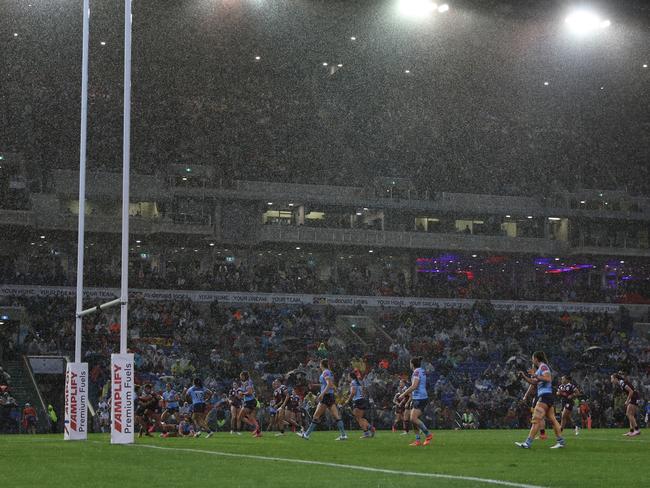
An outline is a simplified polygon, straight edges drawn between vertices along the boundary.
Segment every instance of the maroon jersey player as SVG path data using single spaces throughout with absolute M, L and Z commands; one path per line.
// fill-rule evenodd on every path
M 636 417 L 638 412 L 639 395 L 630 381 L 622 372 L 619 372 L 611 375 L 611 381 L 614 386 L 627 395 L 625 403 L 626 411 L 626 415 L 629 421 L 629 432 L 623 435 L 631 437 L 640 435 L 640 431 Z

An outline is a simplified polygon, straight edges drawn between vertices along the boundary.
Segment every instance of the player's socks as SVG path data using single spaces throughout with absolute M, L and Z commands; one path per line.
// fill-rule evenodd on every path
M 429 430 L 428 429 L 422 420 L 418 419 L 418 426 L 421 432 L 426 436 L 430 435 L 429 434 Z
M 317 424 L 312 421 L 309 426 L 306 432 L 305 431 L 305 436 L 309 436 L 317 427 Z
M 342 420 L 340 418 L 337 422 L 337 426 L 341 435 L 345 437 L 346 435 L 346 433 L 344 429 L 344 425 Z

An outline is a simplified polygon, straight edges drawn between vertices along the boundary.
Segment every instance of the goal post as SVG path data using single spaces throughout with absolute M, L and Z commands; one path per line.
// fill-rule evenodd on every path
M 83 0 L 83 27 L 81 109 L 78 231 L 75 336 L 75 361 L 66 365 L 65 389 L 64 440 L 87 440 L 88 426 L 88 364 L 81 361 L 83 317 L 120 304 L 120 331 L 119 354 L 111 354 L 111 444 L 129 444 L 134 442 L 135 420 L 134 355 L 127 352 L 128 313 L 129 209 L 130 157 L 131 64 L 132 0 L 124 0 L 124 85 L 123 142 L 121 272 L 121 289 L 119 298 L 88 309 L 83 310 L 83 285 L 85 213 L 86 160 L 88 97 L 89 21 L 90 17 L 89 0 Z
M 130 148 L 131 76 L 131 57 L 132 13 L 131 0 L 124 0 L 124 62 L 123 139 L 122 196 L 121 286 L 120 297 L 120 353 L 111 355 L 111 444 L 130 444 L 134 442 L 135 421 L 134 354 L 128 353 L 127 346 L 128 318 L 128 292 L 129 222 Z
M 88 96 L 89 23 L 90 17 L 89 0 L 83 0 L 82 58 L 81 108 L 80 141 L 79 193 L 77 264 L 76 302 L 75 333 L 75 351 L 73 363 L 68 363 L 66 367 L 65 387 L 64 428 L 64 440 L 87 440 L 88 426 L 88 364 L 81 361 L 83 291 L 85 210 L 86 160 Z

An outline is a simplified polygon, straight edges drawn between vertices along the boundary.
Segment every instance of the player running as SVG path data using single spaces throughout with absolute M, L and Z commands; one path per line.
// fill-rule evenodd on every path
M 194 435 L 195 438 L 199 438 L 202 434 L 202 430 L 206 430 L 207 432 L 206 438 L 210 438 L 213 434 L 206 420 L 206 416 L 208 412 L 207 402 L 212 395 L 211 391 L 204 387 L 201 379 L 197 377 L 193 381 L 193 386 L 186 390 L 184 396 L 189 397 L 192 404 L 192 414 L 191 418 L 197 430 Z
M 233 381 L 231 388 L 228 395 L 228 400 L 230 407 L 230 421 L 231 427 L 230 434 L 234 434 L 241 435 L 241 422 L 240 418 L 242 407 L 242 400 L 240 396 L 240 386 L 237 381 Z
M 240 418 L 253 427 L 252 437 L 262 437 L 261 429 L 256 417 L 257 405 L 257 401 L 255 394 L 254 384 L 248 372 L 243 370 L 240 374 L 241 385 L 240 388 L 240 396 L 243 400 L 243 406 L 240 412 Z
M 301 409 L 301 398 L 296 394 L 295 390 L 292 389 L 289 394 L 288 399 L 286 405 L 284 409 L 284 417 L 287 424 L 292 426 L 293 429 L 296 430 L 302 425 L 302 417 L 303 413 Z
M 400 401 L 411 395 L 412 408 L 410 414 L 410 421 L 416 431 L 415 437 L 415 441 L 410 444 L 412 446 L 427 446 L 432 442 L 433 436 L 420 418 L 424 409 L 428 403 L 428 393 L 426 387 L 426 372 L 421 366 L 423 357 L 415 357 L 411 359 L 410 364 L 413 371 L 411 379 L 411 385 L 398 397 Z M 421 442 L 420 433 L 425 436 L 424 442 Z
M 161 394 L 165 404 L 165 409 L 162 414 L 161 419 L 162 422 L 165 423 L 170 415 L 173 415 L 177 413 L 179 409 L 179 403 L 180 397 L 176 391 L 173 388 L 171 383 L 167 383 L 165 391 Z
M 275 379 L 272 384 L 272 386 L 274 388 L 273 397 L 274 395 L 273 404 L 277 412 L 276 415 L 276 423 L 279 431 L 275 436 L 281 436 L 285 435 L 285 428 L 291 423 L 287 419 L 287 406 L 290 396 L 288 388 L 283 383 L 281 379 Z M 298 424 L 291 424 L 295 427 Z
M 552 424 L 556 437 L 556 443 L 551 449 L 565 448 L 565 442 L 558 422 L 555 416 L 554 402 L 555 402 L 552 385 L 552 376 L 551 371 L 547 364 L 546 356 L 544 352 L 538 351 L 533 354 L 532 359 L 534 372 L 530 378 L 525 372 L 520 372 L 520 375 L 528 384 L 537 386 L 537 400 L 533 414 L 532 425 L 527 439 L 523 442 L 514 443 L 519 447 L 527 449 L 531 448 L 533 440 L 546 419 Z
M 569 375 L 563 375 L 561 378 L 561 382 L 556 393 L 560 398 L 562 403 L 561 424 L 561 431 L 564 431 L 565 426 L 572 420 L 572 415 L 574 404 L 574 398 L 578 397 L 581 393 L 579 388 L 573 382 Z M 575 424 L 575 433 L 578 435 L 579 428 L 577 424 Z
M 320 368 L 322 372 L 319 378 L 320 384 L 320 392 L 317 398 L 317 405 L 308 430 L 297 434 L 304 439 L 309 439 L 311 434 L 317 427 L 321 421 L 321 417 L 328 411 L 336 422 L 340 435 L 335 439 L 338 441 L 343 441 L 348 439 L 338 408 L 336 404 L 334 391 L 336 386 L 334 382 L 334 377 L 332 373 L 329 369 L 329 364 L 327 358 L 320 361 Z
M 157 413 L 160 399 L 158 395 L 154 392 L 151 384 L 145 384 L 138 398 L 138 406 L 135 413 L 137 423 L 140 424 L 139 437 L 142 437 L 142 435 L 151 436 L 151 433 L 155 428 L 158 422 Z
M 523 398 L 523 403 L 526 404 L 530 396 L 532 398 L 532 402 L 529 409 L 531 416 L 531 424 L 532 422 L 532 418 L 535 408 L 537 401 L 537 386 L 530 384 Z M 545 422 L 542 418 L 539 431 L 539 438 L 542 440 L 546 440 L 548 437 L 546 433 L 545 426 Z
M 398 389 L 393 399 L 393 403 L 395 406 L 395 419 L 391 430 L 396 433 L 399 423 L 401 422 L 403 429 L 402 435 L 407 435 L 409 431 L 410 403 L 411 400 L 410 395 L 401 399 L 400 400 L 400 395 L 408 389 L 408 385 L 404 379 L 400 379 Z
M 639 395 L 630 381 L 622 372 L 619 372 L 611 375 L 611 380 L 612 384 L 619 387 L 623 393 L 628 394 L 625 403 L 626 413 L 629 423 L 629 432 L 623 434 L 624 436 L 633 437 L 641 434 L 639 426 L 636 418 L 638 410 Z
M 374 437 L 375 433 L 375 429 L 365 417 L 365 413 L 369 408 L 369 401 L 367 391 L 355 372 L 351 371 L 349 376 L 351 381 L 350 386 L 350 392 L 345 404 L 353 402 L 353 408 L 352 412 L 355 419 L 360 427 L 363 431 L 362 439 Z

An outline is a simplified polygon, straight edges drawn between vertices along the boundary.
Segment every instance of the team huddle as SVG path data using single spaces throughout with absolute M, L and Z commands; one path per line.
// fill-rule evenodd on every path
M 161 437 L 210 437 L 215 433 L 208 423 L 208 415 L 217 403 L 230 412 L 230 433 L 240 435 L 245 428 L 255 437 L 262 437 L 262 429 L 257 414 L 260 406 L 252 379 L 247 371 L 242 371 L 225 396 L 219 400 L 217 394 L 204 386 L 201 378 L 195 378 L 192 385 L 178 393 L 169 382 L 160 396 L 148 384 L 144 385 L 137 398 L 136 419 L 140 435 L 151 436 L 154 431 L 161 431 Z M 283 436 L 288 428 L 306 441 L 312 434 L 328 415 L 339 431 L 337 441 L 348 440 L 339 408 L 349 406 L 354 420 L 363 433 L 361 439 L 374 438 L 376 430 L 369 420 L 370 394 L 358 371 L 349 372 L 349 390 L 347 396 L 337 402 L 337 384 L 327 359 L 322 359 L 320 365 L 319 388 L 318 396 L 312 396 L 314 407 L 311 417 L 306 407 L 307 396 L 300 396 L 295 389 L 285 384 L 282 377 L 272 380 L 272 396 L 268 408 L 270 419 L 267 430 L 277 430 L 276 436 Z M 545 426 L 549 423 L 555 433 L 556 441 L 552 449 L 564 448 L 566 443 L 563 433 L 572 420 L 573 407 L 582 392 L 567 374 L 562 377 L 554 393 L 553 376 L 545 355 L 542 351 L 532 354 L 532 368 L 526 372 L 520 372 L 520 377 L 529 385 L 524 397 L 525 403 L 530 396 L 534 397 L 530 430 L 526 441 L 514 443 L 523 449 L 530 449 L 536 436 L 546 439 Z M 401 427 L 404 436 L 413 428 L 416 438 L 409 444 L 414 447 L 431 445 L 433 437 L 422 418 L 429 401 L 427 389 L 427 376 L 422 357 L 413 357 L 410 362 L 412 373 L 409 381 L 401 379 L 393 399 L 395 414 L 392 430 L 396 432 Z M 625 435 L 631 437 L 641 435 L 636 418 L 640 398 L 632 383 L 622 372 L 611 375 L 611 381 L 615 388 L 627 395 L 625 406 L 630 429 Z M 583 428 L 592 426 L 589 408 L 583 399 L 579 408 Z M 108 420 L 108 405 L 104 401 L 99 405 L 101 420 Z M 560 398 L 561 412 L 559 422 L 555 414 L 556 396 Z M 578 436 L 579 427 L 576 423 L 575 430 Z

